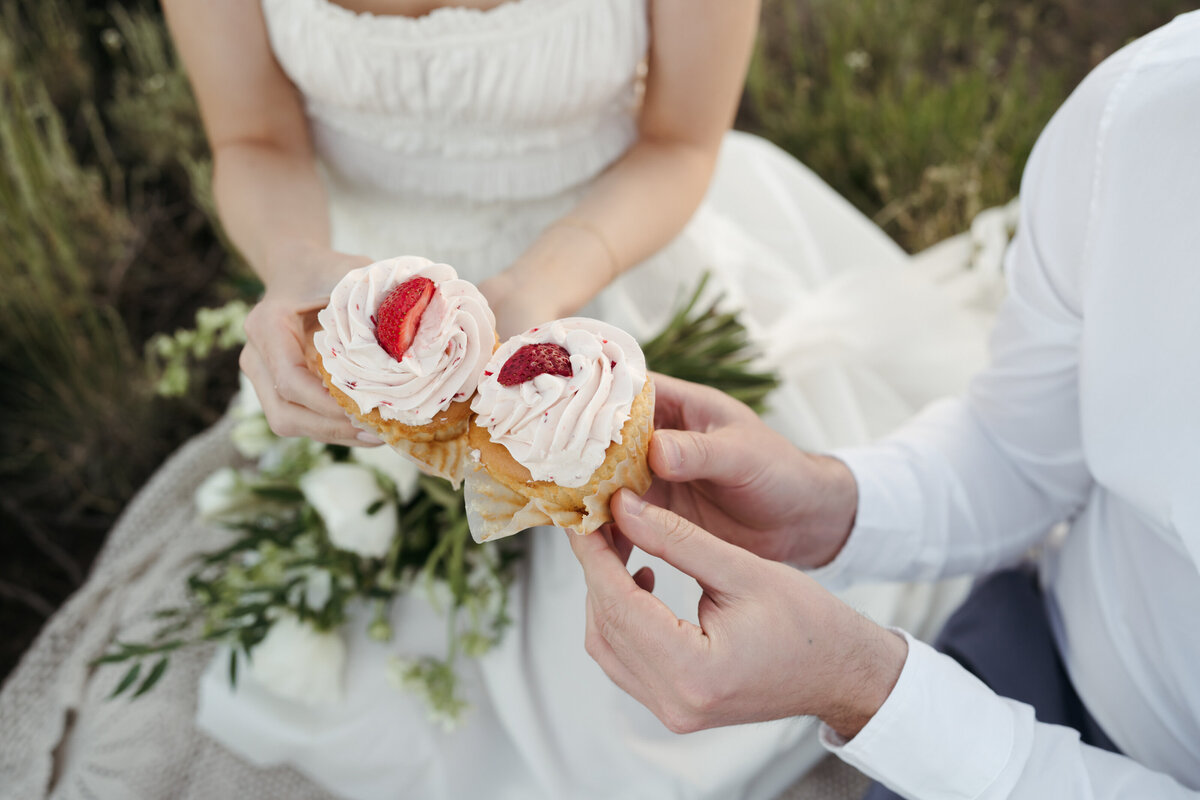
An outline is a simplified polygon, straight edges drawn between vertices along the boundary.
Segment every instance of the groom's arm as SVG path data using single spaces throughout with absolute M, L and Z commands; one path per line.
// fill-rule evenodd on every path
M 1085 501 L 1092 484 L 1082 448 L 1079 389 L 1079 371 L 1086 256 L 1101 118 L 1125 56 L 1118 55 L 1086 80 L 1045 129 L 1030 158 L 1022 182 L 1020 226 L 1006 259 L 1008 291 L 992 334 L 989 366 L 973 380 L 965 397 L 935 404 L 895 435 L 874 446 L 835 453 L 848 465 L 858 485 L 859 504 L 854 531 L 835 561 L 816 576 L 836 585 L 842 576 L 902 579 L 925 579 L 990 570 L 1017 560 L 1057 522 L 1070 517 Z

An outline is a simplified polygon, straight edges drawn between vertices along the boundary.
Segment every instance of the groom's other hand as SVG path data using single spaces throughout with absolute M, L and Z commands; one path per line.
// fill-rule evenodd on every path
M 880 707 L 897 680 L 908 652 L 905 640 L 862 617 L 800 571 L 754 555 L 712 535 L 671 512 L 646 503 L 628 490 L 620 491 L 612 505 L 617 529 L 611 539 L 624 539 L 697 579 L 704 591 L 698 606 L 698 625 L 679 619 L 650 592 L 654 580 L 645 567 L 632 577 L 624 567 L 628 548 L 618 548 L 604 533 L 568 537 L 588 581 L 586 649 L 615 683 L 652 711 L 671 731 L 689 732 L 712 727 L 807 714 L 819 716 L 845 738 L 853 737 Z
M 719 390 L 656 374 L 655 432 L 649 446 L 649 462 L 656 478 L 645 499 L 671 510 L 698 525 L 763 558 L 811 567 L 828 563 L 842 547 L 852 527 L 857 503 L 857 488 L 851 471 L 838 459 L 803 452 L 768 427 L 750 408 Z

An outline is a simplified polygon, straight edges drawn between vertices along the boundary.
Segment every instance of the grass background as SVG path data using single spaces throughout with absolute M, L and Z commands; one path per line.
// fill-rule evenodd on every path
M 236 354 L 218 352 L 199 364 L 187 397 L 166 400 L 154 394 L 155 366 L 145 347 L 154 334 L 192 326 L 196 310 L 237 298 L 253 299 L 257 282 L 222 240 L 211 200 L 208 156 L 188 85 L 166 37 L 157 5 L 141 0 L 114 4 L 69 0 L 0 0 L 0 389 L 0 677 L 8 673 L 45 620 L 79 584 L 119 511 L 169 452 L 220 415 L 236 383 Z M 804 161 L 912 252 L 964 229 L 975 212 L 1014 196 L 1024 162 L 1041 127 L 1077 82 L 1111 51 L 1195 5 L 1177 0 L 1029 0 L 965 3 L 960 0 L 764 0 L 762 27 L 737 125 L 774 141 Z

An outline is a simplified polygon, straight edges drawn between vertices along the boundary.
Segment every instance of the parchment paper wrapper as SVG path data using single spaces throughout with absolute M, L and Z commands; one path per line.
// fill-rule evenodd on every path
M 378 436 L 395 450 L 410 458 L 426 473 L 449 480 L 456 489 L 461 485 L 466 472 L 469 447 L 467 442 L 470 414 L 470 399 L 453 403 L 428 424 L 420 426 L 408 426 L 392 420 L 386 420 L 375 410 L 362 415 L 356 402 L 333 384 L 329 373 L 324 367 L 321 357 L 312 342 L 312 334 L 320 328 L 315 312 L 310 320 L 306 320 L 305 352 L 306 360 L 311 370 L 320 376 L 330 394 L 346 412 L 355 426 Z

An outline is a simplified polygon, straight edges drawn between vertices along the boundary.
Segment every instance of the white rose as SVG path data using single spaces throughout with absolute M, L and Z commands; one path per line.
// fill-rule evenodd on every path
M 334 546 L 367 557 L 383 557 L 397 532 L 396 506 L 394 500 L 380 488 L 372 470 L 359 464 L 347 463 L 336 463 L 312 469 L 300 478 L 299 486 L 305 497 L 313 506 L 324 522 L 330 539 Z
M 224 467 L 209 475 L 197 488 L 194 495 L 194 501 L 201 518 L 212 519 L 245 507 L 254 502 L 255 497 L 244 485 L 237 471 L 231 467 Z
M 230 433 L 231 439 L 235 447 L 241 455 L 247 458 L 260 458 L 274 447 L 281 441 L 271 430 L 266 418 L 260 414 L 239 419 L 234 425 Z
M 254 416 L 262 416 L 263 408 L 251 381 L 244 373 L 239 372 L 239 392 L 235 395 L 232 405 L 234 416 L 239 419 L 244 419 Z
M 264 639 L 251 651 L 250 672 L 254 679 L 265 688 L 278 695 L 311 706 L 338 702 L 342 695 L 342 681 L 345 658 L 345 646 L 337 633 L 324 633 L 290 615 L 285 615 L 275 621 Z
M 315 611 L 322 611 L 332 594 L 332 577 L 329 571 L 322 569 L 315 569 L 307 577 L 305 583 L 305 600 L 307 607 Z
M 356 447 L 351 450 L 354 461 L 375 468 L 391 480 L 396 486 L 401 502 L 406 504 L 414 496 L 417 490 L 420 471 L 413 461 L 386 445 L 375 447 Z
M 302 437 L 294 438 L 280 438 L 276 437 L 273 444 L 264 451 L 258 461 L 259 470 L 265 472 L 273 472 L 303 461 L 311 462 L 310 470 L 333 462 L 332 456 L 323 443 Z

